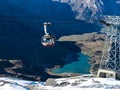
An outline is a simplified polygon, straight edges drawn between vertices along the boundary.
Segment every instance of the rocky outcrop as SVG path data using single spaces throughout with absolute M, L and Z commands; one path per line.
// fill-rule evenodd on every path
M 57 84 L 55 80 L 51 78 L 50 78 L 46 80 L 46 86 L 56 86 Z
M 92 65 L 91 69 L 93 73 L 95 69 L 95 66 L 99 64 L 100 62 L 101 57 L 103 48 L 105 41 L 105 35 L 103 34 L 99 34 L 95 32 L 91 33 L 89 33 L 81 35 L 76 35 L 64 36 L 59 39 L 59 41 L 72 41 L 76 42 L 75 45 L 76 45 L 82 50 L 80 51 L 86 55 L 90 56 L 90 64 Z

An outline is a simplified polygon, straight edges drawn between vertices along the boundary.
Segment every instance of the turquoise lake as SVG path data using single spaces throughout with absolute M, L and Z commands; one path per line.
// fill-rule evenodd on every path
M 79 53 L 77 53 L 78 57 L 76 62 L 76 60 L 74 61 L 72 60 L 76 59 L 73 57 L 75 57 L 73 53 L 69 53 L 66 57 L 65 60 L 66 64 L 61 68 L 53 69 L 52 72 L 57 74 L 68 73 L 76 73 L 87 74 L 91 73 L 89 72 L 91 65 L 89 63 L 89 57 L 83 54 Z M 70 60 L 72 62 L 68 64 L 67 64 Z

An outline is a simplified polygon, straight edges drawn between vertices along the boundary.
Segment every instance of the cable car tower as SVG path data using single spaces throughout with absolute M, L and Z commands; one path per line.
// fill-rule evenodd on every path
M 106 36 L 106 41 L 104 46 L 103 53 L 100 63 L 99 69 L 98 70 L 97 77 L 104 77 L 108 78 L 109 77 L 116 78 L 116 72 L 119 72 L 120 70 L 120 30 L 119 32 L 120 26 L 119 28 L 120 24 L 120 16 L 105 16 L 104 15 L 103 20 L 100 21 L 106 25 L 104 29 Z
M 53 35 L 48 33 L 47 30 L 47 26 L 52 24 L 49 22 L 44 22 L 44 31 L 45 35 L 43 37 L 42 35 L 41 42 L 43 46 L 54 46 L 55 42 L 55 39 Z

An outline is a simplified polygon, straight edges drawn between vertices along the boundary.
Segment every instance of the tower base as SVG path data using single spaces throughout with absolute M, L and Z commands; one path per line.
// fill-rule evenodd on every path
M 99 69 L 97 75 L 97 77 L 102 78 L 112 78 L 116 79 L 116 72 L 111 70 L 101 69 Z

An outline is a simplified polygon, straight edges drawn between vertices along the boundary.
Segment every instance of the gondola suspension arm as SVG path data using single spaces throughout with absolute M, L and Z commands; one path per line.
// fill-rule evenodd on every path
M 52 24 L 50 22 L 46 23 L 48 22 L 44 22 L 44 31 L 45 35 L 49 35 L 49 33 L 47 31 L 47 26 Z

